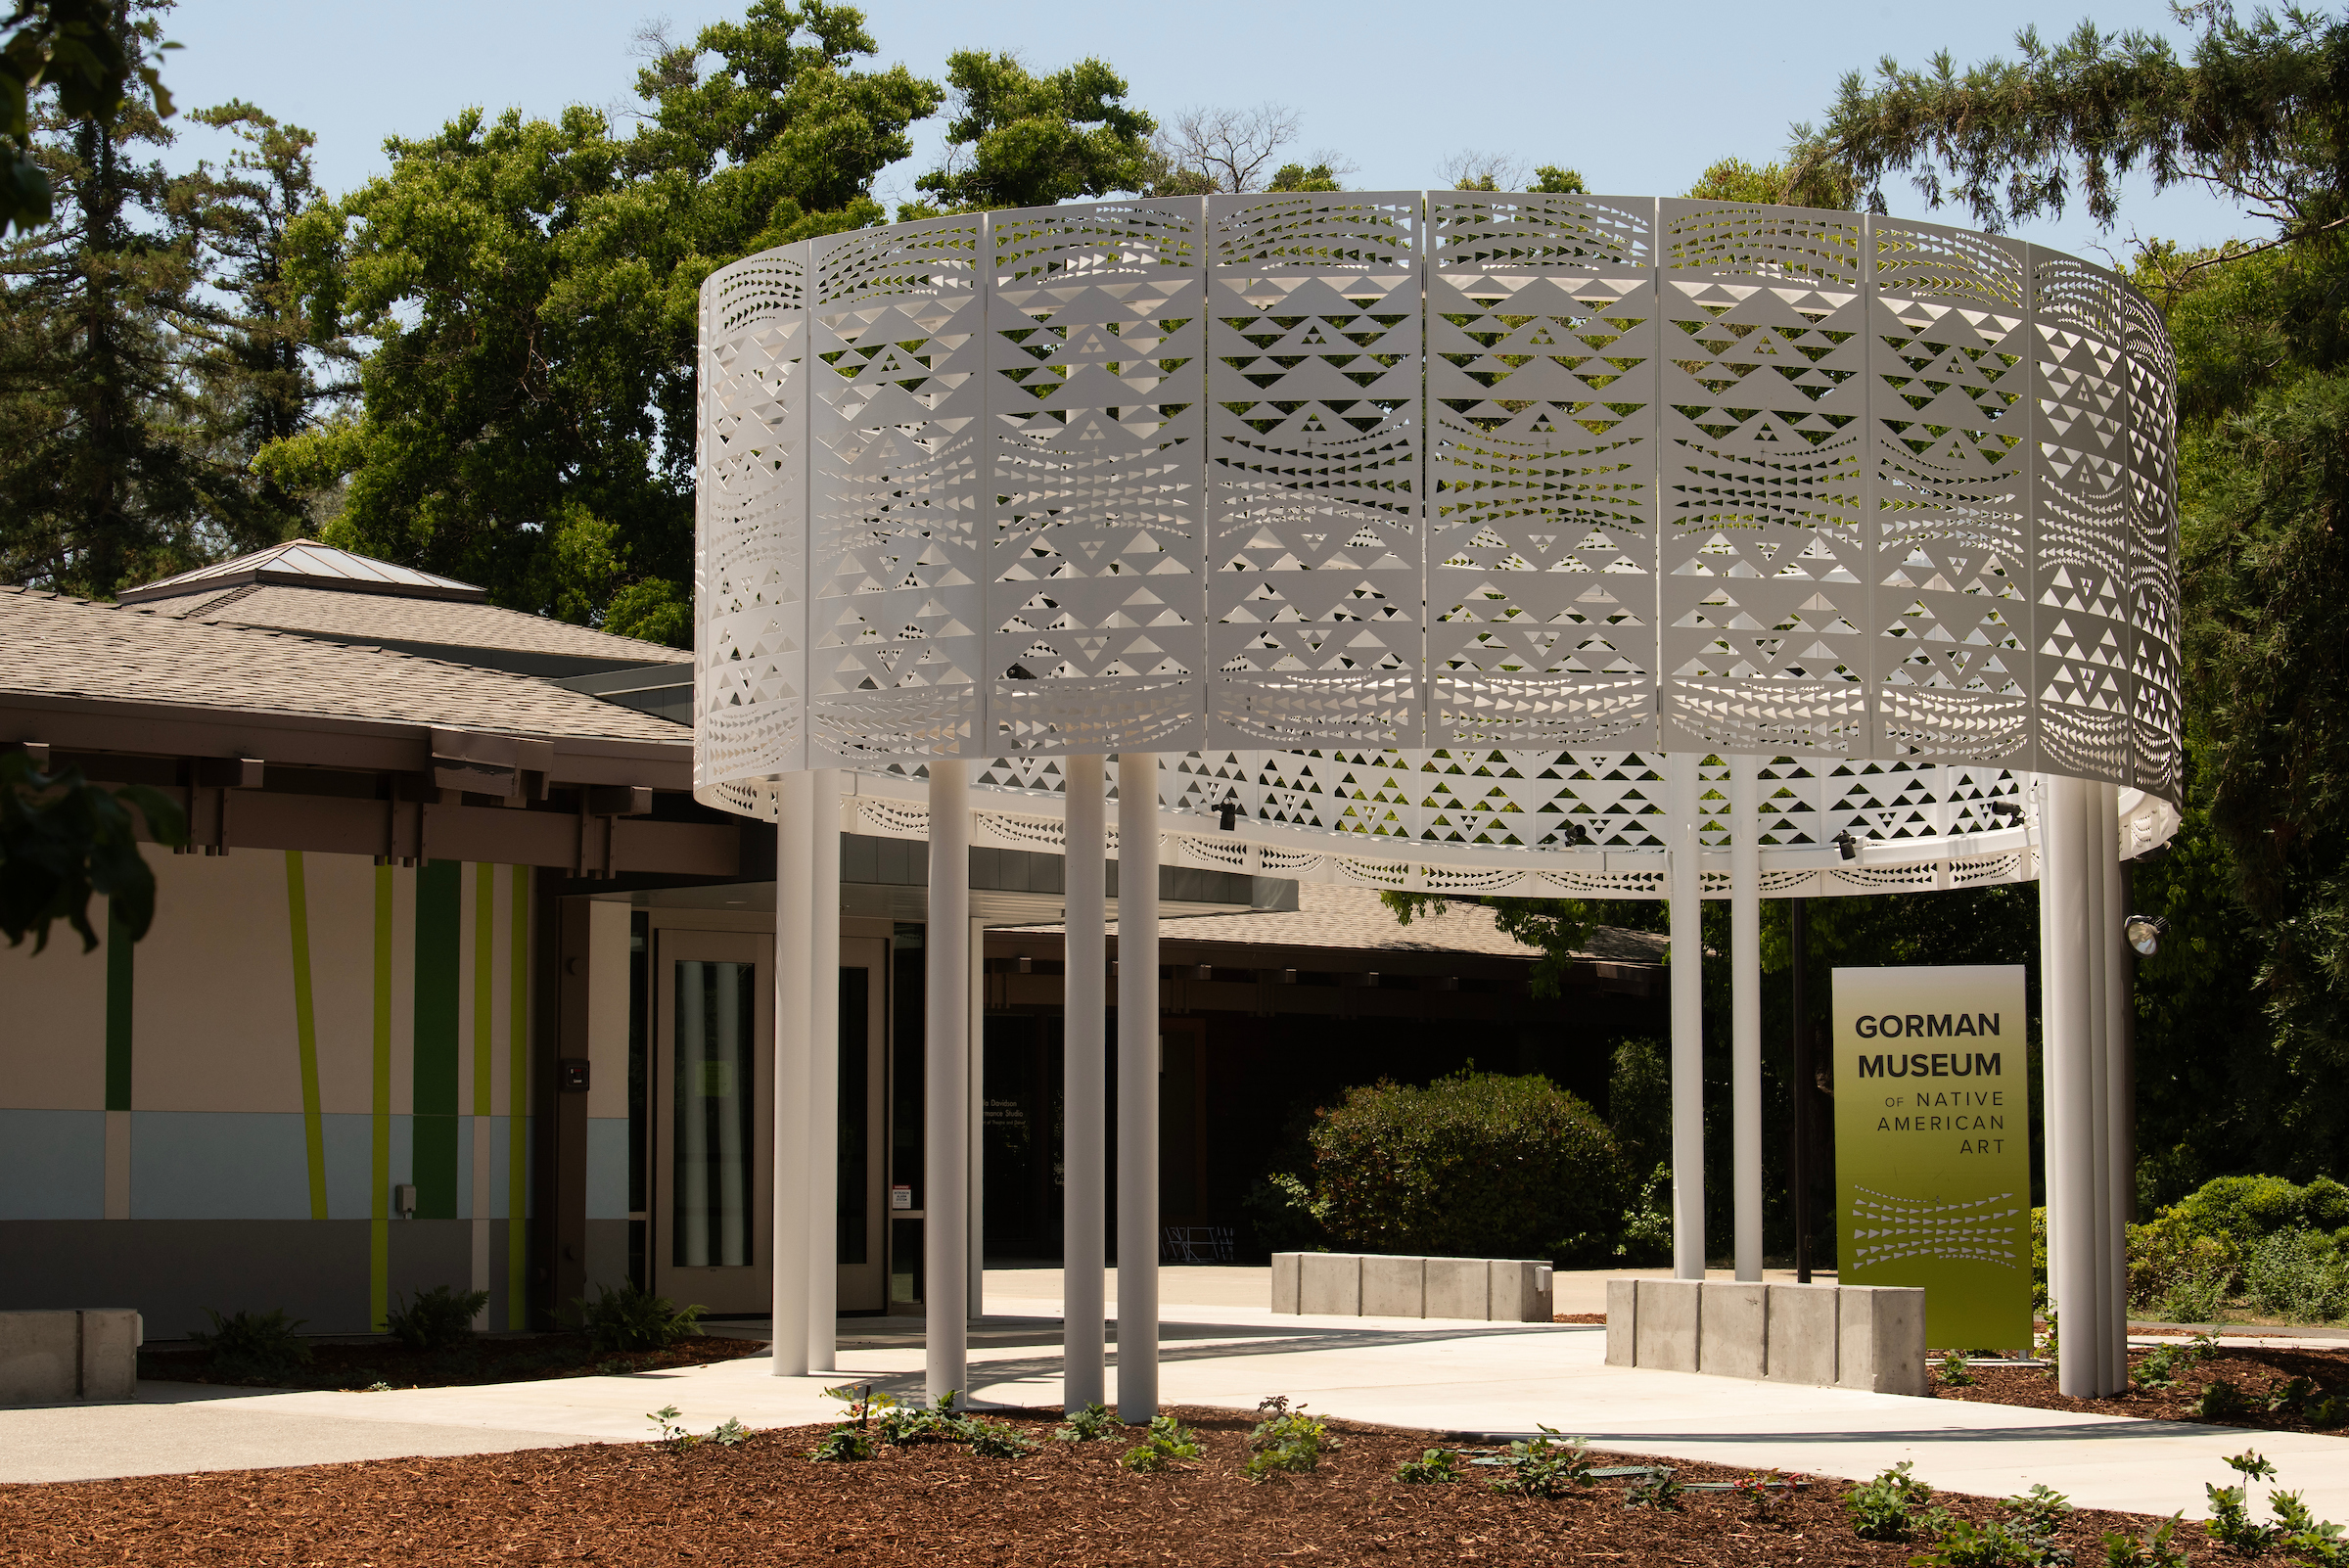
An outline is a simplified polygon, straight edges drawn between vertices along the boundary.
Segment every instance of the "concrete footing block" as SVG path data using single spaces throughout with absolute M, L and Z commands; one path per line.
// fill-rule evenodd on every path
M 1614 1366 L 1633 1366 L 1637 1364 L 1635 1348 L 1637 1280 L 1631 1278 L 1617 1278 L 1606 1281 L 1606 1364 Z
M 136 1381 L 136 1354 L 143 1337 L 141 1316 L 133 1308 L 0 1312 L 0 1404 L 45 1404 L 80 1401 L 125 1401 L 134 1397 Z
M 1760 1380 L 1765 1374 L 1767 1339 L 1766 1286 L 1759 1282 L 1708 1282 L 1701 1287 L 1698 1334 L 1698 1370 L 1706 1373 Z
M 1432 1257 L 1425 1260 L 1425 1315 L 1431 1318 L 1487 1319 L 1491 1314 L 1490 1261 L 1479 1259 Z
M 1832 1385 L 1837 1381 L 1839 1325 L 1836 1285 L 1771 1284 L 1766 1287 L 1766 1380 L 1816 1386 Z
M 1839 1360 L 1837 1386 L 1882 1393 L 1922 1396 L 1928 1393 L 1925 1348 L 1925 1302 L 1922 1288 L 1843 1286 L 1837 1292 Z
M 1271 1258 L 1270 1278 L 1270 1311 L 1279 1314 L 1296 1314 L 1300 1312 L 1299 1255 L 1294 1253 L 1274 1253 Z
M 1358 1315 L 1361 1314 L 1361 1259 L 1360 1255 L 1313 1253 L 1300 1255 L 1300 1313 L 1313 1314 Z
M 1490 1316 L 1492 1320 L 1521 1322 L 1549 1322 L 1553 1315 L 1553 1268 L 1546 1260 L 1491 1260 L 1489 1266 Z
M 1365 1255 L 1360 1260 L 1360 1309 L 1361 1314 L 1419 1318 L 1426 1315 L 1425 1274 L 1426 1258 Z
M 1700 1368 L 1701 1280 L 1637 1279 L 1637 1304 L 1634 1334 L 1637 1366 L 1695 1373 Z

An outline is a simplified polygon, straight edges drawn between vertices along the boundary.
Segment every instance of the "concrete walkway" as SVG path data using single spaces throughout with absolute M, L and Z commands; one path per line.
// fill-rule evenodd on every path
M 1160 1383 L 1166 1403 L 1250 1409 L 1265 1395 L 1285 1394 L 1330 1415 L 1391 1425 L 1500 1436 L 1530 1435 L 1541 1422 L 1618 1450 L 1860 1479 L 1905 1458 L 1937 1488 L 2003 1496 L 2043 1481 L 2085 1506 L 2201 1516 L 2204 1482 L 2231 1479 L 2221 1456 L 2256 1446 L 2323 1517 L 2349 1518 L 2349 1438 L 2279 1434 L 1787 1386 L 1604 1366 L 1603 1330 L 1597 1327 L 1273 1315 L 1261 1305 L 1179 1303 L 1175 1294 L 1231 1293 L 1237 1283 L 1189 1269 L 1169 1271 Z M 145 1385 L 136 1405 L 14 1410 L 0 1424 L 0 1481 L 38 1481 L 512 1450 L 652 1437 L 648 1411 L 674 1404 L 697 1431 L 735 1417 L 760 1428 L 830 1419 L 824 1384 L 868 1378 L 891 1390 L 918 1392 L 922 1353 L 917 1319 L 844 1319 L 841 1372 L 823 1378 L 774 1379 L 763 1358 L 675 1371 L 456 1389 L 225 1395 L 179 1385 Z M 973 1332 L 973 1396 L 990 1405 L 1058 1405 L 1058 1299 L 1012 1295 L 1020 1280 L 990 1275 L 990 1317 Z

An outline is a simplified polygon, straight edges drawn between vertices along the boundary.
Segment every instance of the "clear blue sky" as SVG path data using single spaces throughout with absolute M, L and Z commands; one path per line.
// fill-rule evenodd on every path
M 1445 156 L 1471 147 L 1578 167 L 1597 192 L 1671 195 L 1727 153 L 1766 162 L 1783 147 L 1789 121 L 1821 117 L 1841 74 L 1889 54 L 1909 65 L 1946 47 L 1963 64 L 2009 48 L 2027 21 L 2055 36 L 2089 16 L 2106 28 L 2139 25 L 2178 34 L 2161 0 L 2047 8 L 2013 0 L 1949 6 L 1864 0 L 1818 5 L 1513 3 L 1472 5 L 1205 0 L 1191 4 L 876 1 L 865 9 L 882 59 L 938 78 L 951 49 L 1012 50 L 1039 69 L 1097 54 L 1128 76 L 1138 104 L 1163 115 L 1188 107 L 1285 103 L 1303 115 L 1299 152 L 1332 148 L 1359 166 L 1350 186 L 1405 189 L 1431 184 Z M 626 49 L 638 23 L 665 15 L 680 37 L 746 5 L 640 0 L 184 0 L 164 26 L 185 48 L 167 59 L 166 81 L 189 107 L 241 97 L 318 133 L 321 182 L 337 195 L 386 167 L 385 137 L 426 134 L 469 104 L 549 115 L 572 102 L 608 105 L 628 99 L 635 66 Z M 2188 191 L 2154 199 L 2137 182 L 2112 235 L 2101 235 L 2079 209 L 2025 236 L 2077 254 L 2102 243 L 2121 253 L 2131 231 L 2197 244 L 2266 231 L 2222 203 Z M 917 157 L 884 173 L 882 195 L 902 196 L 938 154 L 936 121 L 917 128 Z M 1905 187 L 1886 191 L 1894 211 L 1923 216 L 1921 201 Z M 184 155 L 208 152 L 209 133 L 191 127 Z

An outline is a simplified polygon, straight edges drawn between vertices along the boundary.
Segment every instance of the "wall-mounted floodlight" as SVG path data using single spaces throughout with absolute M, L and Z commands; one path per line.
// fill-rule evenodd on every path
M 2009 800 L 1995 800 L 1989 803 L 1988 808 L 1994 818 L 2004 821 L 2019 820 L 2024 814 L 2022 806 L 2017 802 Z
M 1580 822 L 1569 819 L 1560 830 L 1561 836 L 1568 845 L 1580 847 L 1590 845 L 1591 840 L 1587 828 Z
M 2130 945 L 2141 955 L 2149 957 L 2157 953 L 2161 941 L 2168 933 L 2169 924 L 2163 917 L 2132 913 L 2125 922 L 2125 933 Z
M 1220 826 L 1221 831 L 1229 832 L 1235 831 L 1238 807 L 1237 799 L 1227 799 L 1220 805 Z
M 1850 830 L 1846 829 L 1838 832 L 1833 841 L 1839 850 L 1840 856 L 1845 860 L 1855 860 L 1858 855 L 1858 844 Z

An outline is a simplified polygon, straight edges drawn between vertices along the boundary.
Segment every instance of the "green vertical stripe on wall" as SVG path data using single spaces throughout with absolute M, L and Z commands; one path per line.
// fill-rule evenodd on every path
M 128 931 L 115 911 L 110 899 L 106 943 L 105 1108 L 109 1111 L 129 1111 L 132 1107 L 133 989 L 135 945 Z
M 527 1250 L 527 1136 L 529 1102 L 528 969 L 530 919 L 530 867 L 511 866 L 508 1039 L 509 1067 L 507 1230 L 508 1249 L 508 1322 L 511 1329 L 528 1327 Z
M 322 1221 L 329 1218 L 328 1211 L 322 1119 L 306 904 L 306 880 L 302 852 L 285 851 L 293 975 L 294 1000 L 311 1219 Z
M 389 1301 L 389 1243 L 391 1150 L 392 985 L 393 946 L 393 872 L 390 865 L 378 865 L 375 872 L 371 1173 L 372 1178 L 370 1285 L 371 1322 L 376 1332 L 386 1331 Z
M 462 864 L 452 860 L 431 860 L 417 872 L 414 916 L 412 1053 L 412 1179 L 417 1187 L 418 1219 L 453 1219 L 457 1215 L 460 957 Z
M 476 868 L 473 974 L 474 987 L 472 1113 L 479 1118 L 491 1115 L 493 1103 L 493 1002 L 495 905 L 493 865 L 480 862 Z

